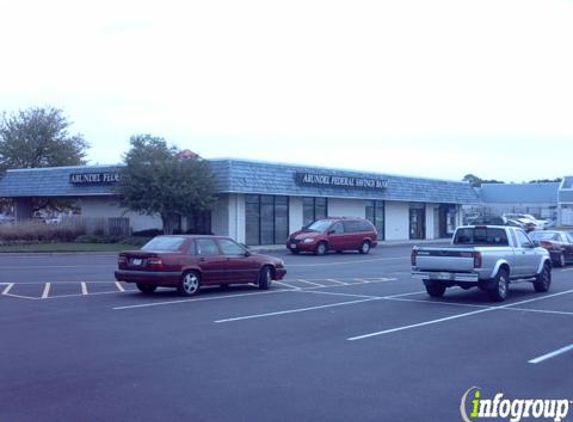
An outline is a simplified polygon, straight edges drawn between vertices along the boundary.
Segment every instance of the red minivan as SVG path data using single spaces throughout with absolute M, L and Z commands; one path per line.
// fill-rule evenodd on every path
M 312 252 L 318 255 L 323 255 L 328 251 L 333 251 L 356 250 L 363 254 L 368 254 L 370 249 L 377 246 L 377 232 L 375 227 L 366 219 L 354 217 L 330 217 L 315 221 L 304 227 L 299 231 L 292 233 L 289 237 L 286 244 L 287 248 L 294 254 L 301 252 Z
M 269 289 L 273 280 L 280 280 L 286 275 L 285 263 L 280 259 L 262 254 L 252 253 L 229 237 L 200 235 L 166 235 L 153 238 L 139 250 L 125 251 L 118 254 L 118 268 L 115 272 L 116 280 L 136 284 L 137 288 L 144 293 L 152 293 L 160 286 L 177 288 L 182 295 L 192 296 L 204 285 L 219 285 L 224 286 L 237 283 L 253 283 L 263 290 Z

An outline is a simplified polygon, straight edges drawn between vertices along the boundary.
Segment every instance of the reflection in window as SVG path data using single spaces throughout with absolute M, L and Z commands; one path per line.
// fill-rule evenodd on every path
M 327 198 L 303 197 L 303 225 L 306 226 L 314 221 L 327 217 Z
M 279 244 L 285 242 L 288 236 L 289 231 L 288 220 L 289 212 L 288 197 L 284 196 L 258 195 L 246 195 L 245 199 L 246 203 L 246 243 L 250 245 L 269 244 Z
M 374 225 L 378 233 L 378 239 L 383 241 L 384 237 L 384 227 L 385 209 L 385 205 L 384 201 L 368 200 L 366 203 L 366 213 L 365 217 Z

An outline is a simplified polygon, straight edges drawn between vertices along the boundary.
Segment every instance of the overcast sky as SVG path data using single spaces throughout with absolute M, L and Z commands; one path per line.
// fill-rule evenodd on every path
M 92 146 L 89 153 L 90 164 L 119 163 L 132 134 L 147 133 L 163 137 L 181 149 L 188 148 L 206 158 L 235 157 L 459 180 L 468 172 L 489 179 L 519 182 L 573 174 L 573 0 L 459 0 L 327 1 L 305 0 L 158 1 L 104 0 L 90 2 L 55 0 L 0 0 L 0 38 L 2 45 L 0 67 L 0 111 L 10 112 L 38 105 L 62 108 L 73 123 L 72 131 L 82 133 Z

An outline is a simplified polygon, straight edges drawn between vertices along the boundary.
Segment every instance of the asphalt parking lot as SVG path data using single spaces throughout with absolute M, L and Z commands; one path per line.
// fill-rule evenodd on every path
M 173 290 L 160 290 L 153 296 L 142 295 L 130 285 L 114 282 L 115 254 L 0 255 L 0 315 L 2 331 L 0 354 L 0 422 L 9 421 L 370 421 L 459 421 L 461 397 L 472 387 L 479 387 L 483 398 L 493 398 L 498 392 L 510 399 L 573 399 L 573 266 L 554 270 L 552 290 L 545 294 L 535 293 L 529 283 L 512 284 L 508 301 L 493 305 L 479 290 L 450 289 L 442 300 L 428 298 L 421 282 L 409 279 L 409 246 L 380 247 L 367 256 L 351 253 L 322 256 L 292 256 L 281 250 L 271 253 L 286 260 L 288 276 L 269 291 L 259 291 L 255 286 L 238 286 L 225 290 L 209 287 L 193 298 L 180 298 Z M 573 421 L 573 403 L 564 420 Z

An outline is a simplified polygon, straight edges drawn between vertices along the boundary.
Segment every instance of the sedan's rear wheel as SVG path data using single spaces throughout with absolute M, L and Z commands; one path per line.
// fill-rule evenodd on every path
M 184 273 L 178 286 L 179 293 L 185 296 L 191 296 L 195 295 L 198 291 L 200 287 L 201 283 L 199 274 L 194 271 L 189 271 Z
M 157 288 L 157 286 L 143 283 L 136 283 L 137 288 L 143 293 L 146 294 L 151 294 L 155 292 Z
M 258 287 L 262 290 L 267 290 L 271 287 L 272 283 L 272 269 L 268 266 L 264 266 L 261 270 L 259 276 Z
M 563 252 L 562 252 L 559 257 L 559 264 L 557 264 L 561 267 L 564 267 L 566 264 L 565 256 Z

